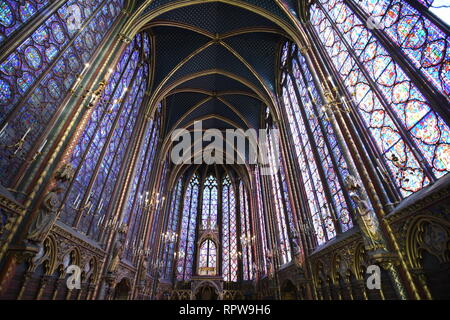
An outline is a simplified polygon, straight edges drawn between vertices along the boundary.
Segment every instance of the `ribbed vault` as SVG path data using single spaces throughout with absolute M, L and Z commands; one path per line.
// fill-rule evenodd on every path
M 275 91 L 278 74 L 278 55 L 280 47 L 289 36 L 274 20 L 293 25 L 288 15 L 277 3 L 270 1 L 241 1 L 243 5 L 237 5 L 231 2 L 220 1 L 199 3 L 191 0 L 192 5 L 175 1 L 161 0 L 159 1 L 140 1 L 138 11 L 142 17 L 153 17 L 142 27 L 152 35 L 153 41 L 154 66 L 151 93 L 150 106 L 162 102 L 165 118 L 164 131 L 166 135 L 178 128 L 190 128 L 194 120 L 203 120 L 203 129 L 213 128 L 222 129 L 233 128 L 258 129 L 267 106 L 271 108 L 276 104 Z M 293 1 L 288 1 L 283 4 L 294 13 Z M 249 10 L 254 7 L 259 10 Z

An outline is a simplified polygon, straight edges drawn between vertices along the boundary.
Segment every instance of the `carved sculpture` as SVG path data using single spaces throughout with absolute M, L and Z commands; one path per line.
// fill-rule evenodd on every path
M 140 282 L 144 282 L 146 279 L 148 267 L 148 259 L 146 256 L 143 260 L 141 270 L 138 277 L 139 281 Z
M 74 178 L 75 172 L 75 171 L 71 163 L 67 163 L 63 165 L 62 165 L 56 173 L 56 174 L 55 178 L 60 181 L 62 182 L 66 182 L 70 181 Z
M 116 272 L 121 261 L 121 257 L 123 253 L 124 249 L 124 245 L 122 239 L 119 238 L 115 243 L 114 246 L 112 257 L 110 263 L 108 267 L 108 273 L 114 273 Z
M 119 266 L 121 261 L 121 257 L 124 251 L 124 235 L 126 235 L 128 229 L 128 225 L 122 224 L 118 229 L 116 237 L 116 241 L 115 241 L 113 250 L 111 260 L 108 267 L 108 273 L 112 274 L 116 272 Z
M 258 268 L 255 262 L 253 262 L 252 268 L 252 272 L 254 281 L 256 281 L 258 273 Z
M 266 257 L 267 270 L 269 279 L 273 279 L 274 277 L 275 272 L 274 271 L 273 259 L 273 255 L 272 251 L 268 251 Z
M 58 210 L 60 203 L 58 196 L 63 190 L 62 188 L 56 187 L 49 192 L 45 197 L 38 212 L 33 221 L 28 231 L 27 238 L 30 241 L 41 243 L 45 238 L 48 233 L 55 222 L 57 218 L 58 214 Z
M 358 180 L 352 175 L 348 175 L 345 179 L 345 184 L 349 192 L 351 199 L 356 203 L 358 207 L 358 211 L 361 223 L 361 228 L 365 235 L 370 239 L 376 242 L 381 240 L 379 232 L 379 227 L 378 220 L 374 212 L 369 205 L 368 202 L 361 197 L 362 187 Z
M 293 235 L 292 239 L 293 249 L 294 262 L 297 267 L 302 267 L 304 262 L 303 255 L 303 251 L 299 242 L 298 236 L 297 235 Z

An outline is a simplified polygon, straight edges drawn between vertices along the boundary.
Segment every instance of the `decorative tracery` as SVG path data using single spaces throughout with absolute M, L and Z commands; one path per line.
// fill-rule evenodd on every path
M 351 98 L 350 105 L 356 108 L 359 119 L 369 133 L 379 155 L 379 162 L 393 180 L 401 195 L 405 197 L 421 189 L 450 171 L 450 148 L 449 127 L 433 108 L 421 90 L 402 68 L 394 57 L 381 42 L 377 33 L 361 19 L 345 1 L 327 1 L 323 0 L 311 6 L 311 21 L 315 30 L 315 35 L 323 45 L 331 60 L 334 71 L 345 85 Z M 424 29 L 408 32 L 413 25 L 420 28 L 421 24 L 399 25 L 395 34 L 388 30 L 394 21 L 395 5 L 390 13 L 386 15 L 386 34 L 406 47 L 401 49 L 405 55 L 414 60 L 421 61 L 421 65 L 416 65 L 421 73 L 430 78 L 441 92 L 445 93 L 448 64 L 448 58 L 438 58 L 440 50 L 438 46 L 447 44 L 438 40 L 415 50 L 413 43 L 423 35 Z M 437 66 L 442 73 L 433 72 L 433 65 Z M 430 26 L 428 33 L 431 37 L 435 29 Z M 419 17 L 408 16 L 413 19 L 408 21 L 414 21 Z M 402 9 L 409 6 L 402 2 Z M 394 19 L 389 22 L 388 17 Z M 404 37 L 405 33 L 410 36 Z
M 209 220 L 212 226 L 217 225 L 218 198 L 218 186 L 217 179 L 213 175 L 209 175 L 204 182 L 203 186 L 202 209 L 202 226 L 205 226 Z
M 100 234 L 118 226 L 120 222 L 109 214 L 110 200 L 115 188 L 127 150 L 131 145 L 133 130 L 137 123 L 137 115 L 141 106 L 147 86 L 147 81 L 149 69 L 148 56 L 142 54 L 145 34 L 139 34 L 127 48 L 124 52 L 103 94 L 100 104 L 93 110 L 89 121 L 83 133 L 74 148 L 70 162 L 75 169 L 75 179 L 68 189 L 64 197 L 69 205 L 64 206 L 60 219 L 65 223 L 71 226 L 77 227 L 79 231 L 99 240 Z M 132 215 L 126 214 L 125 220 L 133 226 L 142 209 L 135 205 L 132 209 L 138 212 Z M 145 144 L 154 143 L 154 135 L 150 136 L 153 122 L 147 126 L 147 134 L 148 139 Z M 151 164 L 150 158 L 143 169 L 142 162 L 138 165 L 145 175 Z
M 283 49 L 283 63 L 284 67 L 282 92 L 284 104 L 300 169 L 302 173 L 301 181 L 305 188 L 307 198 L 316 236 L 319 244 L 323 243 L 335 237 L 338 231 L 345 232 L 353 226 L 350 214 L 351 203 L 343 187 L 344 178 L 348 175 L 348 167 L 343 155 L 331 124 L 326 114 L 326 106 L 317 89 L 312 75 L 304 57 L 295 46 L 286 44 Z
M 13 145 L 23 138 L 24 142 L 19 149 L 0 148 L 0 173 L 4 185 L 11 185 L 19 169 L 35 145 L 39 143 L 38 149 L 43 149 L 47 144 L 47 138 L 43 136 L 47 127 L 58 115 L 58 109 L 69 92 L 77 84 L 77 76 L 83 73 L 91 58 L 123 7 L 123 0 L 103 1 L 77 1 L 71 0 L 66 2 L 35 28 L 31 28 L 30 34 L 12 50 L 8 48 L 10 53 L 0 62 L 0 133 L 3 145 Z M 49 1 L 1 1 L 0 6 L 0 41 L 13 34 L 25 22 L 35 15 L 42 14 Z M 73 12 L 79 12 L 78 25 L 74 29 L 72 16 Z
M 244 185 L 243 181 L 240 181 L 239 186 L 239 197 L 240 209 L 241 245 L 242 249 L 243 281 L 250 280 L 254 279 L 253 260 L 253 249 L 254 235 L 252 231 L 253 229 L 251 223 L 248 192 Z
M 236 207 L 236 203 L 234 187 L 231 182 L 230 178 L 227 175 L 222 182 L 222 258 L 223 256 L 222 265 L 222 270 L 224 281 L 229 281 L 236 282 L 238 279 L 238 263 L 237 230 Z
M 184 198 L 183 212 L 181 219 L 181 231 L 178 251 L 177 270 L 176 269 L 177 280 L 182 281 L 189 280 L 192 275 L 193 269 L 193 261 L 195 245 L 196 227 L 198 199 L 200 184 L 199 176 L 196 173 L 191 179 L 187 187 Z
M 272 135 L 269 140 L 269 158 L 270 164 L 274 169 L 271 176 L 272 194 L 274 200 L 276 229 L 275 234 L 277 235 L 276 244 L 282 264 L 288 263 L 292 259 L 291 251 L 291 247 L 289 239 L 289 235 L 295 227 L 292 224 L 292 212 L 289 200 L 287 186 L 286 178 L 284 174 L 284 170 L 280 151 L 277 145 L 278 141 L 277 142 Z
M 2 43 L 10 37 L 17 31 L 26 23 L 31 19 L 36 16 L 41 12 L 46 9 L 51 1 L 47 0 L 38 0 L 34 1 L 25 1 L 23 4 L 19 1 L 0 1 L 0 44 Z
M 182 205 L 183 183 L 183 179 L 179 178 L 171 197 L 170 210 L 167 229 L 165 239 L 167 239 L 164 250 L 163 255 L 162 261 L 164 261 L 163 272 L 162 272 L 165 279 L 171 279 L 172 277 L 173 263 L 176 257 L 175 254 L 175 248 L 178 237 L 178 227 L 180 211 Z
M 429 18 L 428 10 L 418 10 L 409 3 L 416 1 L 393 0 L 379 0 L 375 1 L 363 0 L 358 2 L 346 0 L 342 3 L 349 6 L 358 5 L 364 12 L 363 18 L 371 17 L 375 27 L 383 31 L 396 45 L 402 52 L 406 59 L 410 60 L 414 65 L 433 85 L 436 89 L 450 100 L 450 85 L 449 64 L 450 56 L 448 52 L 450 41 L 450 35 L 448 28 L 438 24 Z M 436 14 L 448 24 L 450 21 L 448 14 L 450 6 L 442 1 L 434 1 L 418 0 L 432 12 Z M 447 14 L 445 14 L 445 8 L 447 8 Z M 421 5 L 415 3 L 416 7 Z

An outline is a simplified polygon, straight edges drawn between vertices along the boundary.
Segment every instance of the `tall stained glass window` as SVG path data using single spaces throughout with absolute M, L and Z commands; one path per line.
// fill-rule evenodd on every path
M 368 131 L 382 170 L 392 179 L 394 186 L 403 197 L 411 195 L 449 172 L 450 168 L 450 131 L 448 126 L 437 112 L 433 110 L 431 102 L 426 97 L 424 86 L 416 84 L 418 76 L 424 78 L 437 90 L 434 95 L 442 95 L 447 100 L 440 103 L 442 110 L 448 110 L 449 90 L 449 73 L 448 28 L 434 18 L 430 18 L 428 10 L 418 10 L 418 5 L 409 5 L 414 1 L 361 1 L 357 3 L 346 0 L 321 0 L 315 2 L 310 9 L 314 35 L 322 45 L 331 63 L 331 70 L 343 84 L 352 100 L 349 105 L 355 109 L 362 126 Z M 401 66 L 398 61 L 399 55 L 391 55 L 391 43 L 400 54 L 402 60 L 409 60 L 414 70 L 407 65 Z M 367 24 L 367 15 L 375 15 L 378 21 Z M 390 39 L 389 43 L 382 41 L 381 34 Z M 362 10 L 355 11 L 356 6 Z M 414 80 L 410 77 L 414 72 Z
M 254 278 L 253 265 L 253 247 L 254 237 L 252 231 L 249 203 L 248 193 L 245 187 L 243 182 L 241 181 L 239 185 L 240 205 L 241 232 L 242 259 L 243 271 L 243 281 L 251 280 Z
M 262 254 L 261 260 L 263 261 L 262 266 L 263 270 L 261 270 L 264 274 L 267 272 L 266 257 L 268 249 L 267 244 L 268 238 L 267 240 L 266 218 L 265 214 L 263 200 L 262 202 L 263 196 L 263 191 L 261 185 L 261 178 L 259 168 L 255 170 L 256 189 L 258 208 L 258 217 L 260 229 L 260 233 Z
M 189 281 L 193 273 L 193 259 L 196 257 L 197 275 L 214 275 L 221 274 L 225 282 L 236 282 L 240 279 L 247 281 L 254 279 L 256 262 L 254 256 L 254 248 L 256 237 L 254 228 L 261 226 L 261 236 L 264 242 L 263 251 L 267 250 L 266 228 L 265 221 L 259 221 L 255 227 L 252 220 L 249 194 L 242 181 L 238 182 L 236 188 L 231 179 L 231 176 L 225 173 L 219 180 L 213 175 L 207 175 L 202 182 L 198 171 L 187 184 L 184 195 L 180 221 L 176 227 L 177 218 L 170 213 L 166 232 L 175 231 L 175 226 L 179 232 L 177 252 L 172 252 L 169 246 L 165 245 L 162 255 L 166 270 L 170 270 L 169 262 L 171 256 L 176 257 L 176 281 Z M 220 239 L 217 240 L 204 233 L 208 225 L 208 218 L 211 222 L 211 227 L 218 227 Z M 262 208 L 259 216 L 264 220 Z M 177 208 L 177 204 L 173 203 L 170 208 Z M 201 210 L 201 215 L 197 216 L 198 210 Z M 203 188 L 201 195 L 200 192 L 201 184 Z M 177 186 L 176 193 L 180 192 Z M 222 259 L 219 265 L 218 258 Z M 202 203 L 197 202 L 202 198 Z M 197 222 L 202 224 L 197 227 Z
M 164 218 L 164 210 L 165 206 L 166 198 L 164 194 L 168 193 L 167 187 L 169 168 L 170 164 L 170 160 L 166 159 L 163 164 L 161 178 L 160 182 L 155 191 L 154 198 L 154 205 L 151 220 L 150 218 L 151 224 L 148 226 L 149 230 L 157 230 L 160 232 L 154 232 L 150 233 L 147 245 L 149 250 L 153 253 L 154 258 L 158 258 L 158 250 L 153 249 L 159 244 L 159 237 L 161 237 L 161 231 L 160 226 Z M 156 261 L 155 259 L 154 263 L 158 262 L 158 263 L 162 264 L 162 260 Z M 161 272 L 161 267 L 159 267 L 157 272 Z M 154 269 L 155 273 L 158 269 Z M 135 235 L 138 237 L 140 235 Z M 160 117 L 157 119 L 161 119 Z
M 130 261 L 138 254 L 139 250 L 143 250 L 143 240 L 139 229 L 144 223 L 144 219 L 151 205 L 154 205 L 151 200 L 156 198 L 148 191 L 150 187 L 151 175 L 156 153 L 159 134 L 160 122 L 159 116 L 157 116 L 155 121 L 151 119 L 147 125 L 145 134 L 132 184 L 122 222 L 128 225 L 129 231 L 127 235 L 125 254 L 124 256 Z
M 138 116 L 147 86 L 147 81 L 149 69 L 149 57 L 144 54 L 144 40 L 145 34 L 138 34 L 132 42 L 125 50 L 103 93 L 101 101 L 93 110 L 85 129 L 74 148 L 70 162 L 75 169 L 75 178 L 64 195 L 64 202 L 68 203 L 63 209 L 60 216 L 61 221 L 76 228 L 81 232 L 96 240 L 100 240 L 100 235 L 105 231 L 110 230 L 119 223 L 110 213 L 112 204 L 111 199 L 117 185 L 117 180 L 121 171 L 127 150 L 134 147 L 132 135 L 137 123 Z M 148 123 L 144 147 L 153 142 L 153 123 Z M 152 161 L 148 160 L 142 170 L 143 161 L 138 164 L 142 174 L 146 175 Z M 131 216 L 127 210 L 127 222 L 133 216 L 138 217 L 134 212 Z M 143 194 L 142 189 L 135 194 Z
M 173 263 L 175 250 L 176 241 L 178 238 L 178 225 L 180 213 L 182 197 L 183 185 L 183 179 L 180 177 L 172 194 L 172 197 L 170 205 L 170 209 L 167 228 L 166 235 L 166 243 L 164 248 L 163 257 L 164 264 L 163 277 L 166 279 L 172 279 Z
M 402 52 L 407 59 L 429 80 L 436 89 L 450 100 L 450 79 L 449 70 L 450 56 L 449 51 L 450 35 L 448 26 L 450 22 L 450 3 L 445 0 L 412 0 L 408 1 L 402 0 L 367 0 L 335 2 L 338 6 L 342 6 L 342 16 L 350 12 L 348 6 L 357 4 L 364 12 L 360 16 L 362 20 L 370 18 L 368 26 L 382 30 L 389 38 Z M 434 13 L 448 25 L 444 27 L 430 17 L 429 12 Z M 323 5 L 330 6 L 326 2 L 322 1 Z M 335 16 L 336 12 L 329 12 Z M 421 7 L 420 3 L 426 7 Z
M 193 261 L 195 246 L 196 228 L 196 224 L 198 205 L 199 187 L 200 181 L 198 175 L 194 174 L 187 187 L 184 197 L 183 211 L 181 221 L 181 232 L 179 240 L 177 266 L 176 274 L 179 281 L 189 280 L 192 275 L 193 267 Z
M 223 178 L 222 185 L 222 258 L 223 256 L 222 265 L 222 272 L 224 280 L 225 281 L 237 282 L 238 266 L 237 229 L 236 204 L 234 188 L 228 175 Z
M 301 182 L 305 189 L 310 213 L 318 243 L 321 244 L 335 237 L 338 231 L 344 232 L 350 229 L 353 225 L 350 215 L 351 201 L 343 186 L 343 182 L 348 173 L 348 168 L 330 122 L 323 109 L 324 104 L 319 94 L 311 73 L 304 57 L 295 45 L 286 44 L 283 49 L 283 58 L 284 72 L 282 78 L 282 96 L 295 150 L 302 175 Z
M 12 186 L 19 177 L 15 176 L 21 167 L 26 165 L 26 159 L 33 156 L 32 149 L 50 147 L 44 134 L 49 124 L 55 122 L 60 115 L 58 109 L 69 92 L 75 85 L 78 75 L 83 74 L 85 67 L 120 13 L 124 0 L 100 1 L 82 1 L 68 0 L 48 16 L 41 25 L 31 26 L 28 37 L 14 47 L 4 48 L 8 53 L 0 63 L 0 131 L 1 143 L 5 145 L 13 145 L 23 137 L 25 142 L 20 150 L 0 148 L 0 175 L 3 186 Z M 0 1 L 0 44 L 27 22 L 31 21 L 32 17 L 41 13 L 45 15 L 45 9 L 51 1 L 34 1 Z M 77 21 L 75 28 L 72 17 L 76 13 Z M 8 158 L 15 152 L 15 157 Z
M 269 160 L 272 168 L 277 168 L 280 170 L 274 170 L 270 176 L 272 184 L 272 193 L 275 206 L 275 213 L 276 233 L 278 242 L 277 245 L 280 250 L 280 255 L 282 264 L 288 263 L 291 259 L 291 248 L 289 240 L 289 228 L 294 228 L 288 223 L 292 221 L 292 213 L 288 196 L 288 192 L 284 173 L 283 165 L 279 148 L 274 144 L 278 143 L 273 136 L 270 136 L 269 143 Z
M 51 1 L 47 0 L 23 1 L 23 2 L 15 0 L 2 0 L 0 3 L 0 45 L 7 39 L 9 38 L 32 18 L 39 15 L 42 11 L 46 9 Z
M 217 223 L 218 199 L 218 186 L 217 179 L 213 175 L 209 175 L 204 182 L 203 187 L 202 212 L 202 226 L 206 226 L 208 219 L 213 227 L 218 224 Z

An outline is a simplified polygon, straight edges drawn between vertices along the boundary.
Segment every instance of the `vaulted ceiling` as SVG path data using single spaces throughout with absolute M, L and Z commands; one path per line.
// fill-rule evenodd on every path
M 166 134 L 179 127 L 189 128 L 195 120 L 203 119 L 203 128 L 259 128 L 266 107 L 275 96 L 278 68 L 278 58 L 281 45 L 289 38 L 273 21 L 272 17 L 293 24 L 285 12 L 274 0 L 220 1 L 214 2 L 165 0 L 143 1 L 138 4 L 147 6 L 140 15 L 156 14 L 154 18 L 146 24 L 145 29 L 153 36 L 154 70 L 151 91 L 157 101 L 162 101 L 166 118 L 164 129 Z M 296 16 L 294 4 L 296 0 L 282 0 L 283 5 Z M 257 14 L 248 7 L 236 5 L 238 2 L 262 9 L 265 14 Z

